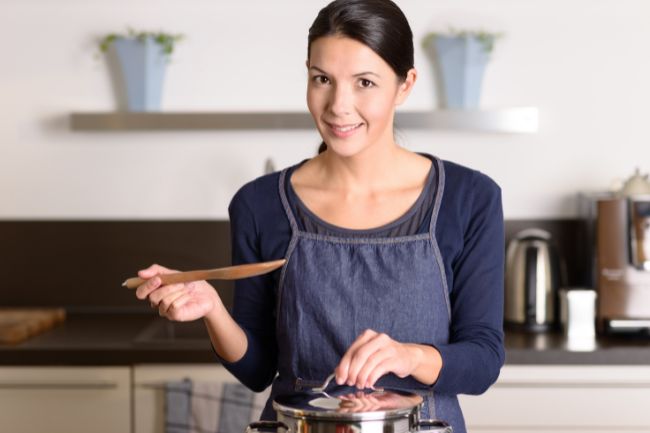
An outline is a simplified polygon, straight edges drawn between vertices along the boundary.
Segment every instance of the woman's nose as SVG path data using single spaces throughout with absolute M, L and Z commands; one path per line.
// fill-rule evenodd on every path
M 353 96 L 349 89 L 344 86 L 333 86 L 330 94 L 329 109 L 334 115 L 345 115 L 350 114 L 353 103 Z

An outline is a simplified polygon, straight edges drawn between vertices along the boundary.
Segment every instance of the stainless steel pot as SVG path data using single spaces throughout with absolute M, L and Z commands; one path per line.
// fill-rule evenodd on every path
M 446 422 L 439 420 L 419 420 L 419 414 L 423 399 L 415 394 L 384 390 L 367 393 L 362 391 L 344 394 L 334 397 L 326 393 L 295 394 L 276 398 L 272 404 L 277 414 L 278 421 L 264 421 L 250 424 L 245 432 L 250 433 L 268 429 L 280 433 L 410 433 L 420 431 L 431 433 L 452 433 L 452 428 Z

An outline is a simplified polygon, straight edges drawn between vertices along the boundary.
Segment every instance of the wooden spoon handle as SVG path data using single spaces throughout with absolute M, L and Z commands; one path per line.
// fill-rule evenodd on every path
M 199 270 L 158 275 L 161 279 L 163 285 L 203 280 L 232 280 L 246 278 L 265 274 L 281 267 L 286 263 L 286 259 L 272 261 L 248 264 L 205 270 Z M 130 289 L 135 289 L 147 280 L 137 277 L 126 279 L 122 285 Z

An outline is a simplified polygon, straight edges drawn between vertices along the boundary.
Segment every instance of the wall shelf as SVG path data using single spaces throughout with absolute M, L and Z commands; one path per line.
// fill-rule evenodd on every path
M 257 130 L 280 129 L 314 129 L 313 120 L 308 112 L 76 112 L 70 114 L 70 126 L 73 131 L 188 130 Z M 513 108 L 486 110 L 447 110 L 396 112 L 396 127 L 406 129 L 436 129 L 510 133 L 533 133 L 538 131 L 538 109 L 534 106 Z

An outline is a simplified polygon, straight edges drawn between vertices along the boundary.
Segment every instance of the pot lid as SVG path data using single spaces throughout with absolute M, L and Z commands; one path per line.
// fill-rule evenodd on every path
M 423 401 L 420 395 L 394 390 L 358 390 L 354 388 L 346 388 L 335 393 L 317 392 L 308 392 L 285 395 L 276 397 L 273 402 L 273 407 L 277 412 L 294 417 L 302 417 L 343 420 L 380 420 L 407 416 L 414 411 L 419 411 L 419 407 Z

